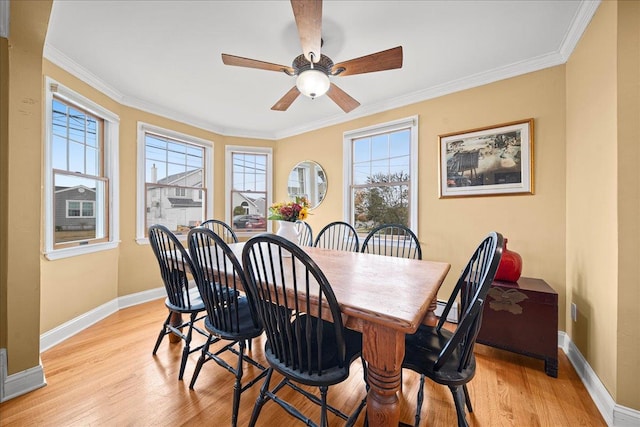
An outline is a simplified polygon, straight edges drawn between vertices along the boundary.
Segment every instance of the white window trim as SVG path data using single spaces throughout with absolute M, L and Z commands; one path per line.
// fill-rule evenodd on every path
M 267 181 L 266 189 L 267 193 L 266 208 L 272 205 L 273 201 L 272 183 L 273 177 L 273 150 L 268 147 L 259 147 L 245 146 L 227 145 L 225 148 L 225 223 L 232 225 L 233 219 L 231 213 L 231 209 L 232 173 L 232 153 L 261 154 L 266 154 L 267 158 L 267 166 L 268 172 L 266 177 Z M 257 232 L 234 231 L 238 237 L 246 237 L 255 235 Z M 267 220 L 267 232 L 272 232 L 272 222 Z
M 214 142 L 142 122 L 138 122 L 137 129 L 137 180 L 136 241 L 139 244 L 149 244 L 148 237 L 145 236 L 145 220 L 146 216 L 145 205 L 145 185 L 146 181 L 145 172 L 145 133 L 152 133 L 172 139 L 204 147 L 204 162 L 205 186 L 208 191 L 208 198 L 205 209 L 206 216 L 213 216 L 214 182 L 213 143 Z M 181 240 L 186 241 L 187 235 L 181 235 L 177 237 Z
M 382 133 L 391 132 L 409 127 L 411 128 L 410 152 L 410 208 L 409 215 L 410 229 L 418 236 L 418 122 L 419 124 L 418 115 L 409 117 L 343 133 L 343 216 L 345 222 L 349 222 L 352 217 L 350 195 L 350 190 L 352 183 L 352 177 L 351 172 L 352 164 L 352 140 Z
M 45 141 L 44 178 L 45 234 L 43 255 L 49 260 L 53 260 L 117 248 L 119 240 L 119 117 L 115 114 L 96 103 L 64 86 L 47 76 L 45 82 Z M 104 175 L 109 178 L 108 198 L 109 236 L 109 241 L 58 249 L 54 249 L 53 216 L 53 198 L 54 188 L 51 157 L 52 153 L 52 105 L 54 93 L 61 99 L 86 111 L 104 120 L 103 160 L 104 168 Z

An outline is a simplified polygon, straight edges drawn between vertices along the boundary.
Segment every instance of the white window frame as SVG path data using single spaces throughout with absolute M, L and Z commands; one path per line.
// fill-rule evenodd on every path
M 353 181 L 352 176 L 352 163 L 353 157 L 352 142 L 353 140 L 383 133 L 387 133 L 409 128 L 411 133 L 410 140 L 410 168 L 409 172 L 410 176 L 409 195 L 410 200 L 409 207 L 409 217 L 410 229 L 418 236 L 418 129 L 418 115 L 409 117 L 350 131 L 343 133 L 343 217 L 345 222 L 351 223 L 352 216 L 351 189 Z
M 226 145 L 225 150 L 225 223 L 232 225 L 233 218 L 231 212 L 232 204 L 231 197 L 233 177 L 232 176 L 232 153 L 257 154 L 267 155 L 267 168 L 268 170 L 266 178 L 267 182 L 266 189 L 267 195 L 266 208 L 272 205 L 273 201 L 273 148 L 264 147 Z M 238 237 L 244 237 L 253 236 L 261 231 L 256 232 L 234 231 Z M 267 232 L 272 232 L 272 225 L 271 221 L 267 220 Z M 264 216 L 268 217 L 267 211 Z
M 66 218 L 95 218 L 95 201 L 87 200 L 66 200 L 66 208 L 65 206 L 66 214 Z M 70 202 L 75 202 L 80 203 L 80 215 L 76 216 L 73 216 L 69 215 L 69 206 Z M 83 215 L 84 209 L 84 204 L 90 204 L 92 205 L 92 209 L 93 215 L 89 216 Z
M 117 248 L 119 240 L 119 117 L 115 114 L 96 103 L 64 86 L 50 77 L 45 78 L 45 102 L 44 185 L 44 205 L 45 209 L 44 226 L 45 235 L 43 253 L 47 259 L 54 260 Z M 90 113 L 102 119 L 104 123 L 103 157 L 104 175 L 109 181 L 107 214 L 108 218 L 109 241 L 55 249 L 53 217 L 55 213 L 53 203 L 54 189 L 52 159 L 52 104 L 55 92 L 55 96 L 66 102 Z
M 137 129 L 137 183 L 136 242 L 139 244 L 150 244 L 145 229 L 146 216 L 145 189 L 146 180 L 145 171 L 145 135 L 147 132 L 168 138 L 202 147 L 204 150 L 204 180 L 208 195 L 207 202 L 205 208 L 205 220 L 213 215 L 214 183 L 214 173 L 213 152 L 214 142 L 189 135 L 143 122 L 138 122 Z M 178 238 L 183 241 L 186 241 L 187 235 L 179 235 Z

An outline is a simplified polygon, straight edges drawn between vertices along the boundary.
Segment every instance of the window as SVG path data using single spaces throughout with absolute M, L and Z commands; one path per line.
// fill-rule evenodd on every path
M 47 77 L 46 94 L 45 173 L 45 237 L 44 252 L 48 259 L 56 259 L 116 247 L 118 240 L 118 184 L 117 167 L 119 120 L 117 116 L 102 107 L 48 78 Z
M 396 223 L 408 225 L 417 235 L 417 125 L 418 116 L 345 133 L 344 138 L 344 152 L 345 212 L 346 221 L 353 225 L 359 233 L 365 234 L 378 225 L 385 223 Z
M 307 165 L 307 167 L 298 166 L 293 168 L 289 176 L 288 183 L 288 193 L 292 198 L 299 197 L 303 196 L 309 198 L 309 191 L 307 187 L 307 182 L 309 181 L 310 169 Z
M 67 218 L 94 218 L 95 216 L 94 211 L 95 201 L 79 201 L 67 200 L 66 203 Z
M 247 233 L 264 232 L 271 228 L 267 220 L 268 208 L 271 204 L 272 166 L 272 152 L 270 148 L 227 146 L 226 151 L 226 184 L 227 190 L 226 205 L 227 209 L 226 222 L 232 225 L 233 230 L 240 234 Z
M 212 168 L 212 143 L 208 141 L 142 123 L 138 123 L 138 170 L 138 242 L 146 242 L 147 229 L 154 224 L 163 224 L 176 234 L 186 234 L 190 229 L 206 220 L 212 211 L 211 191 L 213 187 Z

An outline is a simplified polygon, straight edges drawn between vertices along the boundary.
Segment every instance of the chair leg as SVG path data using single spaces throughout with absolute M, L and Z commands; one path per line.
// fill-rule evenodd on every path
M 424 397 L 424 393 L 425 375 L 421 374 L 419 388 L 417 398 L 416 410 L 415 417 L 415 427 L 419 427 L 421 416 L 421 411 L 423 403 Z
M 210 344 L 214 336 L 210 335 L 209 336 L 206 343 L 203 347 L 192 377 L 189 387 L 191 389 L 193 389 L 198 376 L 203 365 L 206 360 Z
M 181 364 L 178 379 L 181 380 L 183 379 L 184 372 L 186 365 L 187 360 L 190 353 L 190 344 L 192 336 L 193 326 L 197 317 L 197 313 L 191 313 L 188 331 L 186 336 L 182 354 Z
M 152 354 L 155 355 L 164 337 L 167 333 L 167 326 L 170 320 L 171 316 L 171 312 L 170 311 L 168 316 L 163 324 L 162 330 L 160 332 L 155 344 Z
M 471 413 L 473 412 L 472 404 L 471 403 L 469 393 L 466 384 L 464 384 L 463 387 L 464 394 L 465 396 L 465 400 L 468 412 Z
M 268 368 L 268 372 L 266 376 L 258 397 L 255 402 L 251 418 L 249 423 L 249 427 L 254 427 L 260 412 L 263 406 L 266 401 L 265 397 L 268 390 L 269 390 L 269 386 L 273 370 L 272 368 Z
M 453 395 L 457 416 L 458 423 L 458 427 L 468 427 L 468 425 L 465 414 L 465 398 L 463 388 L 459 386 L 449 386 L 450 389 Z
M 328 427 L 327 414 L 327 395 L 328 387 L 326 386 L 320 386 L 319 389 L 320 389 L 321 397 L 321 415 L 320 426 L 324 427 Z
M 245 341 L 238 341 L 239 348 L 239 352 L 238 363 L 236 371 L 236 380 L 234 386 L 233 406 L 232 413 L 232 426 L 236 427 L 240 401 L 240 398 L 242 390 L 241 380 L 243 375 L 243 358 L 245 350 Z

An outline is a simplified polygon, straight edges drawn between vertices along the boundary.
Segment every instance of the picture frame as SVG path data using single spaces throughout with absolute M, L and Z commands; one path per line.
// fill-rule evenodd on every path
M 440 198 L 475 196 L 534 194 L 533 162 L 534 118 L 447 134 L 439 135 L 439 166 Z

